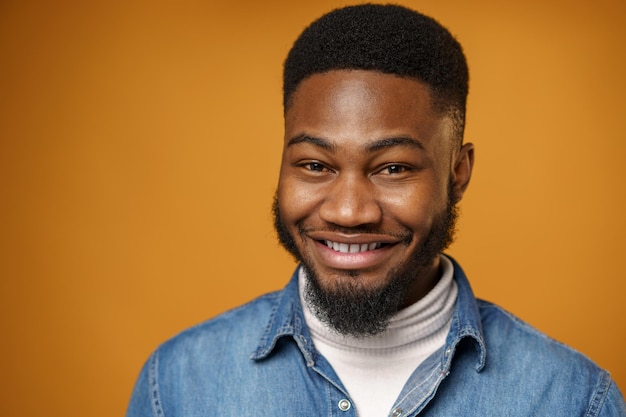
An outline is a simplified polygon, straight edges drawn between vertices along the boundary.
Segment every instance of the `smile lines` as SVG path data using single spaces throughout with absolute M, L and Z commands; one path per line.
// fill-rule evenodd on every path
M 343 253 L 357 253 L 369 251 L 381 248 L 383 243 L 378 242 L 358 244 L 339 243 L 328 240 L 324 240 L 324 243 L 330 248 L 338 252 Z

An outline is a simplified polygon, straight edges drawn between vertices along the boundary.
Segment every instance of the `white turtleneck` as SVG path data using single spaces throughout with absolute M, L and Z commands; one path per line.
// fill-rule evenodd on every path
M 441 255 L 440 260 L 442 275 L 435 287 L 423 298 L 394 315 L 385 331 L 375 336 L 357 338 L 340 334 L 318 319 L 304 297 L 306 275 L 301 267 L 299 276 L 300 291 L 306 322 L 310 329 L 313 341 L 317 349 L 330 363 L 350 395 L 360 417 L 379 417 L 388 416 L 393 405 L 406 382 L 415 369 L 429 356 L 444 345 L 449 330 L 457 295 L 457 287 L 453 277 L 453 265 L 447 257 Z

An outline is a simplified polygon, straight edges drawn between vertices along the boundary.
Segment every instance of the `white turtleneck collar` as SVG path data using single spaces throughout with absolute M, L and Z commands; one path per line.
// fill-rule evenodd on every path
M 451 321 L 457 296 L 457 287 L 453 277 L 453 266 L 450 260 L 442 254 L 440 261 L 442 276 L 436 285 L 426 296 L 394 315 L 385 331 L 377 335 L 369 337 L 354 337 L 340 334 L 318 319 L 304 296 L 304 290 L 306 283 L 306 274 L 301 267 L 299 274 L 299 288 L 306 322 L 310 330 L 315 347 L 331 364 L 350 395 L 361 417 L 387 416 L 396 398 L 399 394 L 408 378 L 421 362 L 444 345 Z

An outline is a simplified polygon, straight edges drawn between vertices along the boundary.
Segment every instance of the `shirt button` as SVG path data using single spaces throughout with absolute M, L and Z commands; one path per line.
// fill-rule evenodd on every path
M 402 409 L 400 408 L 395 408 L 392 412 L 392 416 L 395 417 L 399 417 L 402 413 Z
M 347 399 L 343 399 L 338 402 L 338 406 L 341 411 L 348 411 L 351 407 L 351 403 Z
M 448 357 L 451 351 L 451 348 L 448 347 L 445 351 L 445 356 Z

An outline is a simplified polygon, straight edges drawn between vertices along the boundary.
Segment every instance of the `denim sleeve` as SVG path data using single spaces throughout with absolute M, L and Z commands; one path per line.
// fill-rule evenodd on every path
M 623 397 L 619 389 L 613 380 L 611 380 L 609 388 L 606 397 L 603 402 L 599 411 L 598 417 L 626 417 L 626 405 Z M 587 416 L 595 416 L 596 414 L 587 413 L 586 417 Z
M 143 367 L 135 384 L 134 388 L 126 414 L 126 417 L 157 417 L 152 400 L 153 395 L 152 392 L 157 389 L 156 387 L 152 388 L 150 382 L 150 375 L 156 362 L 155 351 Z M 159 391 L 155 391 L 157 396 Z

